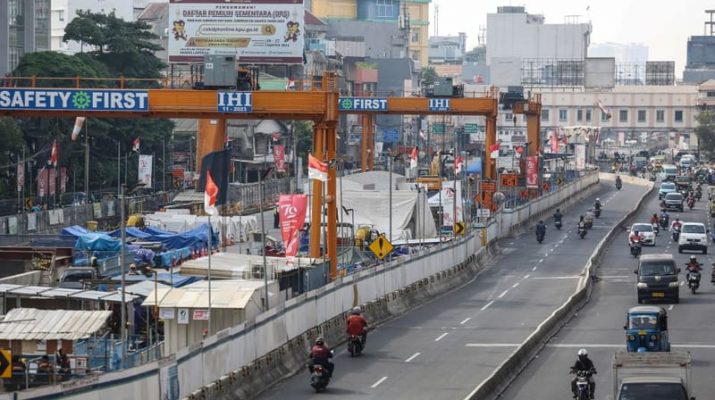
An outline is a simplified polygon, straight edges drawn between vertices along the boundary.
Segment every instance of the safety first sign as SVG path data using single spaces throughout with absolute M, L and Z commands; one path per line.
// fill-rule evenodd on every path
M 148 111 L 148 92 L 144 90 L 104 90 L 82 89 L 67 90 L 55 89 L 0 89 L 0 109 L 5 110 L 78 110 L 90 112 L 95 111 Z

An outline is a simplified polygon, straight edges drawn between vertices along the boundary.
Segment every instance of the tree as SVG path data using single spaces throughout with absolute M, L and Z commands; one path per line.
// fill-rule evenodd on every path
M 312 152 L 313 144 L 313 140 L 314 130 L 313 123 L 309 121 L 295 121 L 295 130 L 294 130 L 296 141 L 296 151 L 298 156 L 303 158 L 304 161 L 307 162 L 308 153 Z
M 439 77 L 434 67 L 422 67 L 420 74 L 420 79 L 423 85 L 430 85 L 434 84 Z
M 15 173 L 16 169 L 16 164 L 19 160 L 18 155 L 22 152 L 23 142 L 22 132 L 13 118 L 3 117 L 0 120 L 0 136 L 3 140 L 0 140 L 0 166 L 3 166 L 2 172 L 8 172 L 2 174 L 0 180 L 0 198 L 14 197 L 16 188 L 16 177 Z
M 695 132 L 698 138 L 700 151 L 706 153 L 711 156 L 715 153 L 715 112 L 706 107 L 700 112 L 696 118 L 699 125 L 695 128 Z M 701 154 L 701 159 L 703 158 Z

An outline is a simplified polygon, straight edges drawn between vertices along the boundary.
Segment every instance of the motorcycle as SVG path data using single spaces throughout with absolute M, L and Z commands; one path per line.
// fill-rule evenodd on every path
M 660 229 L 658 224 L 656 223 L 652 223 L 652 228 L 656 236 L 657 235 L 659 234 L 659 229 Z
M 695 201 L 693 198 L 689 198 L 687 204 L 690 210 L 694 209 Z
M 672 238 L 673 242 L 677 243 L 679 240 L 680 232 L 680 228 L 676 228 L 678 227 L 672 229 Z
M 325 367 L 319 364 L 312 365 L 311 382 L 311 386 L 315 389 L 316 393 L 318 393 L 326 389 L 330 381 L 329 372 Z
M 691 291 L 694 295 L 699 287 L 700 282 L 701 278 L 701 274 L 698 272 L 693 271 L 689 271 L 687 274 L 687 278 L 688 286 L 691 290 Z
M 601 213 L 601 209 L 600 208 L 596 208 L 594 211 L 594 214 L 595 218 L 600 218 Z
M 586 229 L 591 229 L 593 226 L 593 220 L 591 219 L 585 219 L 584 221 Z
M 664 230 L 666 230 L 668 226 L 669 222 L 669 218 L 667 217 L 661 216 L 660 221 L 660 227 Z
M 620 191 L 622 187 L 621 181 L 619 180 L 617 180 L 615 185 L 617 190 Z
M 642 247 L 640 241 L 635 241 L 631 243 L 630 250 L 631 255 L 635 258 L 639 257 L 640 256 L 642 251 Z
M 582 240 L 583 239 L 584 239 L 586 235 L 587 231 L 586 227 L 581 227 L 581 225 L 578 229 L 578 234 Z
M 556 220 L 555 222 L 555 226 L 557 230 L 560 230 L 562 226 L 562 224 L 561 220 Z
M 363 345 L 361 337 L 358 335 L 350 335 L 350 337 L 348 341 L 348 350 L 351 356 L 351 357 L 360 356 L 363 349 Z
M 700 201 L 702 197 L 702 192 L 699 190 L 698 189 L 695 193 L 695 199 L 698 201 Z
M 571 373 L 576 373 L 576 391 L 575 395 L 577 400 L 590 400 L 590 388 L 589 379 L 592 373 L 589 371 L 573 371 L 572 369 Z
M 544 233 L 537 232 L 536 236 L 538 243 L 542 243 L 544 239 L 545 235 Z

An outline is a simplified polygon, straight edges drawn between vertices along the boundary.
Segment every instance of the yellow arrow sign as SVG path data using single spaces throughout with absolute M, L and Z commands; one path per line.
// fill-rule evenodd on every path
M 373 252 L 378 259 L 383 260 L 386 256 L 390 254 L 394 248 L 394 247 L 390 242 L 384 235 L 381 235 L 369 245 L 369 249 Z
M 12 359 L 11 350 L 0 350 L 0 378 L 6 379 L 12 377 Z
M 463 235 L 465 231 L 465 226 L 463 222 L 457 222 L 454 227 L 455 234 L 458 235 Z

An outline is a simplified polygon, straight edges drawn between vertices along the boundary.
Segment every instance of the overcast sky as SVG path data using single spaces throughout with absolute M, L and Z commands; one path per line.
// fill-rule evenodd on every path
M 432 0 L 439 4 L 439 35 L 447 35 L 465 31 L 468 36 L 468 44 L 470 48 L 476 46 L 479 26 L 486 27 L 486 14 L 496 12 L 498 6 L 506 5 L 517 6 L 525 6 L 528 13 L 545 15 L 546 23 L 563 23 L 565 15 L 581 15 L 581 21 L 585 22 L 590 19 L 593 25 L 592 30 L 591 43 L 615 42 L 620 43 L 642 43 L 649 47 L 649 59 L 655 61 L 676 60 L 676 76 L 681 76 L 686 62 L 687 40 L 690 35 L 703 35 L 706 16 L 704 9 L 715 9 L 715 2 L 702 0 L 681 0 L 677 1 L 665 0 L 547 0 L 519 0 L 515 1 L 481 0 Z M 430 25 L 430 35 L 434 35 L 434 24 Z M 430 11 L 431 20 L 434 18 L 434 7 Z

